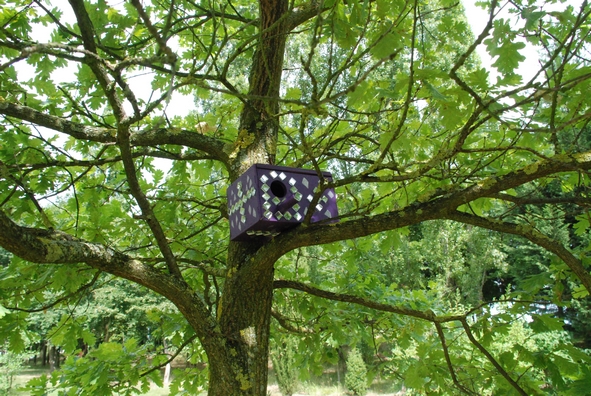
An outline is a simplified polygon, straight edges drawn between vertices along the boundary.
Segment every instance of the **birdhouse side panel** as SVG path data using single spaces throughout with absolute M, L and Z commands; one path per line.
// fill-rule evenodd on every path
M 258 164 L 253 166 L 237 179 L 228 190 L 228 201 L 230 216 L 231 240 L 246 240 L 253 236 L 273 236 L 302 222 L 306 216 L 315 197 L 320 180 L 316 172 L 312 170 Z M 338 217 L 336 195 L 333 189 L 327 189 L 321 195 L 315 204 L 311 222 L 316 222 Z M 329 181 L 333 180 L 329 172 L 324 172 L 323 177 Z
M 232 183 L 227 192 L 228 212 L 230 224 L 230 238 L 233 240 L 238 236 L 244 233 L 258 223 L 262 214 L 260 208 L 259 197 L 256 180 L 256 170 L 251 167 L 236 180 Z

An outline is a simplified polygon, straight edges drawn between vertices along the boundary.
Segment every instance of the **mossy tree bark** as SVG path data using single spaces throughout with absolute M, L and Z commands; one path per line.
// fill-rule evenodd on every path
M 246 242 L 231 242 L 228 250 L 227 269 L 223 296 L 217 313 L 225 350 L 224 359 L 218 359 L 218 351 L 209 351 L 211 369 L 209 395 L 266 395 L 271 311 L 273 296 L 273 262 L 264 262 L 252 258 L 264 243 L 264 239 Z M 279 106 L 278 101 L 287 34 L 286 30 L 287 0 L 260 0 L 259 5 L 259 27 L 260 37 L 254 56 L 249 78 L 249 97 L 241 113 L 239 150 L 230 167 L 232 180 L 255 163 L 274 163 L 279 122 L 278 115 Z M 225 379 L 228 373 L 232 373 L 232 379 Z

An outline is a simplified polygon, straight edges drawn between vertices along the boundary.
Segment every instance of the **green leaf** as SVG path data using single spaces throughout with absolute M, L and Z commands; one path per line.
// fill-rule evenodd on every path
M 572 293 L 573 297 L 573 298 L 580 299 L 584 298 L 588 296 L 589 296 L 589 292 L 585 286 L 583 285 L 579 285 L 575 287 L 574 288 Z
M 505 42 L 500 46 L 492 49 L 490 53 L 493 57 L 497 56 L 496 60 L 493 64 L 502 74 L 513 74 L 515 70 L 519 67 L 519 63 L 527 59 L 519 52 L 527 46 L 522 42 Z
M 549 285 L 554 283 L 552 276 L 549 272 L 542 272 L 542 273 L 535 275 L 528 276 L 526 279 L 521 282 L 521 286 L 522 290 L 532 294 L 537 293 L 541 289 L 546 287 Z
M 333 32 L 336 39 L 339 44 L 344 48 L 349 49 L 355 45 L 356 41 L 356 36 L 354 32 L 353 27 L 347 20 L 341 18 L 335 17 L 333 21 Z
M 386 58 L 390 56 L 403 45 L 400 40 L 400 36 L 393 33 L 389 33 L 382 37 L 375 43 L 371 49 L 371 52 L 376 58 L 381 59 Z
M 563 331 L 564 321 L 558 318 L 554 318 L 549 315 L 532 315 L 533 320 L 530 326 L 537 331 Z
M 25 351 L 26 345 L 25 341 L 20 331 L 13 331 L 9 336 L 8 340 L 8 344 L 10 348 L 11 351 L 17 353 L 21 353 Z
M 285 99 L 296 100 L 300 100 L 302 96 L 302 91 L 300 88 L 292 87 L 287 90 L 285 97 Z
M 438 100 L 442 101 L 446 101 L 449 99 L 444 95 L 436 88 L 430 83 L 424 79 L 423 83 L 427 88 L 429 93 L 432 98 Z
M 428 383 L 430 379 L 426 367 L 421 363 L 416 362 L 404 373 L 404 382 L 407 387 L 415 389 L 421 389 L 424 385 Z
M 587 213 L 580 215 L 576 216 L 577 221 L 573 226 L 575 230 L 575 234 L 581 236 L 586 234 L 591 227 L 590 222 L 590 214 L 588 211 Z
M 472 87 L 483 92 L 489 89 L 489 71 L 485 68 L 479 68 L 467 74 L 466 82 Z
M 113 342 L 107 342 L 100 345 L 99 349 L 94 352 L 93 355 L 100 359 L 104 361 L 118 361 L 123 355 L 123 345 Z
M 521 13 L 521 17 L 526 20 L 525 29 L 527 30 L 531 30 L 536 27 L 537 22 L 547 14 L 543 11 L 536 11 L 536 7 L 528 7 L 523 9 Z
M 373 99 L 373 95 L 368 95 L 371 91 L 371 85 L 368 81 L 364 81 L 360 83 L 356 87 L 352 92 L 348 94 L 348 102 L 351 107 L 355 105 L 360 103 L 358 102 L 364 103 L 369 100 Z
M 582 372 L 582 376 L 573 382 L 570 387 L 566 393 L 568 395 L 577 396 L 586 394 L 591 388 L 591 371 L 587 365 L 581 365 L 580 368 Z

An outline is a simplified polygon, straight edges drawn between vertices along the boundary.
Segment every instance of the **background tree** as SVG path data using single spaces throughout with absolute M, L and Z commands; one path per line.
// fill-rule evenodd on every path
M 346 388 L 350 394 L 362 396 L 366 394 L 367 390 L 367 370 L 359 350 L 355 348 L 349 352 L 347 359 L 347 371 L 345 379 Z
M 297 366 L 295 357 L 298 353 L 297 339 L 293 337 L 276 334 L 274 336 L 270 352 L 270 357 L 272 362 L 273 368 L 279 389 L 282 395 L 287 396 L 291 396 L 297 391 L 298 385 L 298 373 L 301 368 Z
M 207 357 L 209 395 L 265 395 L 271 318 L 305 336 L 304 340 L 332 345 L 361 342 L 369 325 L 381 328 L 373 341 L 398 329 L 397 359 L 406 345 L 408 353 L 395 372 L 410 387 L 427 391 L 452 389 L 470 394 L 515 392 L 523 395 L 554 389 L 575 392 L 591 380 L 583 363 L 590 358 L 563 338 L 537 348 L 501 342 L 508 329 L 527 337 L 527 331 L 555 334 L 562 322 L 536 311 L 531 326 L 515 319 L 532 312 L 531 305 L 553 302 L 559 289 L 553 288 L 541 303 L 537 294 L 507 295 L 499 305 L 475 305 L 477 290 L 470 286 L 463 305 L 440 299 L 474 270 L 465 257 L 432 252 L 422 257 L 422 270 L 444 275 L 446 289 L 426 285 L 406 292 L 369 271 L 355 272 L 361 255 L 374 249 L 393 250 L 405 229 L 430 220 L 447 220 L 523 238 L 547 251 L 582 299 L 591 291 L 587 245 L 569 245 L 563 230 L 506 215 L 517 205 L 524 219 L 567 203 L 572 209 L 571 223 L 582 236 L 587 236 L 591 153 L 586 149 L 589 113 L 589 7 L 586 1 L 577 7 L 515 1 L 486 3 L 489 19 L 473 39 L 459 4 L 445 0 L 428 1 L 382 0 L 371 2 L 274 0 L 218 2 L 183 0 L 114 3 L 73 0 L 57 6 L 38 0 L 5 1 L 0 16 L 0 112 L 3 116 L 0 152 L 0 245 L 15 256 L 2 271 L 1 298 L 10 310 L 0 318 L 0 328 L 16 351 L 26 346 L 27 313 L 48 309 L 87 293 L 99 279 L 112 275 L 136 283 L 166 298 L 180 312 L 175 347 L 192 349 L 194 359 Z M 339 192 L 339 223 L 305 223 L 274 238 L 229 243 L 225 188 L 255 162 L 332 170 L 335 181 L 321 183 Z M 103 342 L 89 353 L 89 359 L 70 360 L 63 373 L 70 380 L 53 383 L 93 392 L 120 391 L 152 376 L 163 360 L 148 361 L 145 347 L 132 338 L 122 343 Z M 525 79 L 516 72 L 527 42 L 541 53 L 537 71 Z M 174 384 L 190 392 L 203 385 L 197 371 Z M 75 339 L 92 341 L 82 326 L 71 320 L 62 326 Z M 494 74 L 480 65 L 474 51 L 484 47 L 494 59 Z M 461 237 L 453 223 L 441 223 L 442 233 L 430 231 L 434 238 Z M 308 294 L 288 310 L 284 305 L 299 292 Z M 313 266 L 331 262 L 331 278 Z M 557 185 L 555 197 L 541 193 L 548 184 Z M 490 257 L 478 269 L 479 273 L 497 265 Z M 70 341 L 64 347 L 70 355 L 79 347 Z M 309 255 L 305 267 L 298 267 L 300 254 Z M 195 98 L 193 104 L 178 99 L 181 93 Z M 488 255 L 492 248 L 473 246 Z M 456 267 L 468 263 L 467 273 Z

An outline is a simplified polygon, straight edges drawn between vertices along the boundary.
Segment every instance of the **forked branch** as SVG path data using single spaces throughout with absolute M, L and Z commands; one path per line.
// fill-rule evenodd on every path
M 346 294 L 327 291 L 301 282 L 285 280 L 276 280 L 274 283 L 274 289 L 287 288 L 297 290 L 319 297 L 334 301 L 356 304 L 380 311 L 392 313 L 424 320 L 428 321 L 435 324 L 446 357 L 446 361 L 454 383 L 459 389 L 468 394 L 475 394 L 459 383 L 452 365 L 447 346 L 441 325 L 442 323 L 459 321 L 462 325 L 467 336 L 470 341 L 490 362 L 518 393 L 522 395 L 528 395 L 521 387 L 497 361 L 492 355 L 474 336 L 466 319 L 467 315 L 473 314 L 473 310 L 468 312 L 463 315 L 447 315 L 439 316 L 430 310 L 424 311 L 408 308 L 403 306 L 380 303 L 367 298 Z
M 455 211 L 450 213 L 446 216 L 448 219 L 496 231 L 520 236 L 525 238 L 537 245 L 557 255 L 570 269 L 582 283 L 589 293 L 591 293 L 591 274 L 585 268 L 582 262 L 573 253 L 560 243 L 546 236 L 528 225 L 517 224 L 493 220 L 459 211 Z

